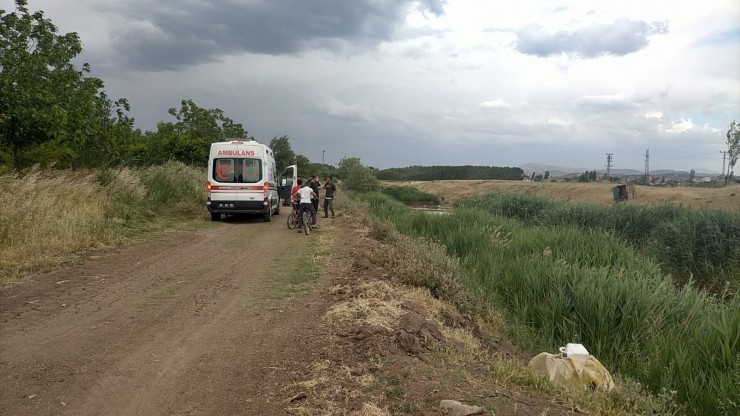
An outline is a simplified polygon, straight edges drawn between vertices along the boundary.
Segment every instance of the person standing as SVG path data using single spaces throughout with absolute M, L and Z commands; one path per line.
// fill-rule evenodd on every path
M 310 212 L 312 224 L 314 227 L 318 227 L 316 221 L 317 217 L 312 200 L 317 197 L 313 190 L 308 186 L 308 182 L 296 192 L 300 202 L 299 208 L 302 213 L 305 208 Z M 298 231 L 300 232 L 300 228 Z
M 323 188 L 325 192 L 324 205 L 323 205 L 325 216 L 324 214 L 324 218 L 328 218 L 329 211 L 331 211 L 331 218 L 335 218 L 335 212 L 333 206 L 333 200 L 336 194 L 336 187 L 331 176 L 328 176 L 324 184 Z
M 312 201 L 314 208 L 315 211 L 318 212 L 319 196 L 319 192 L 320 186 L 317 175 L 313 175 L 308 183 L 310 187 L 314 192 L 317 198 Z

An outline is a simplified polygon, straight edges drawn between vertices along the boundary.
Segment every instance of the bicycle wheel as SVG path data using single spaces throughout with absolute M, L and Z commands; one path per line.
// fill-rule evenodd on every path
M 287 226 L 290 230 L 295 229 L 298 225 L 298 217 L 296 213 L 295 212 L 291 212 L 289 216 L 287 218 Z
M 309 235 L 311 228 L 311 216 L 310 214 L 307 210 L 302 213 L 303 228 L 306 235 Z

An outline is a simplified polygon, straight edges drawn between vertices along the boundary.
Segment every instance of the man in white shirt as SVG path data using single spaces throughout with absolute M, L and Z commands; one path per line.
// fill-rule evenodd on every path
M 318 198 L 317 194 L 306 184 L 305 185 L 300 182 L 303 182 L 299 179 L 298 181 L 299 185 L 303 185 L 296 193 L 300 199 L 299 209 L 302 213 L 304 208 L 309 210 L 311 214 L 313 227 L 317 227 L 316 220 L 317 215 L 312 200 Z

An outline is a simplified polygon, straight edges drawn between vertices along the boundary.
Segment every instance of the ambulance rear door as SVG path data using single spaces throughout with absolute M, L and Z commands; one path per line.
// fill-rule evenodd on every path
M 264 197 L 263 178 L 264 174 L 262 148 L 239 141 L 235 141 L 225 146 L 219 146 L 212 159 L 211 208 L 217 212 L 226 213 L 260 213 L 265 208 L 263 203 Z
M 291 191 L 293 187 L 297 182 L 297 165 L 290 165 L 284 170 L 280 176 L 278 184 L 278 192 L 279 196 L 283 201 L 283 205 L 288 206 L 290 205 L 290 197 Z

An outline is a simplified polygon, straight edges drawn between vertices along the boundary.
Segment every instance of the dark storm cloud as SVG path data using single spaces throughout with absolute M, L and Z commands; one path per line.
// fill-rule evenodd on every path
M 248 0 L 209 1 L 203 0 L 186 2 L 140 2 L 134 7 L 124 3 L 115 6 L 131 23 L 113 43 L 114 49 L 131 68 L 145 70 L 174 69 L 207 61 L 217 56 L 246 52 L 273 55 L 297 53 L 309 47 L 337 48 L 341 46 L 370 47 L 391 38 L 404 21 L 407 13 L 412 8 L 437 15 L 443 14 L 444 0 Z
M 559 31 L 553 34 L 545 31 L 538 25 L 530 25 L 516 31 L 518 38 L 515 45 L 516 49 L 522 53 L 543 57 L 560 54 L 564 54 L 587 58 L 609 55 L 621 56 L 635 52 L 646 47 L 649 43 L 649 37 L 656 34 L 665 34 L 668 30 L 668 22 L 653 22 L 635 21 L 625 18 L 621 18 L 610 24 L 596 24 L 586 28 L 572 31 Z

